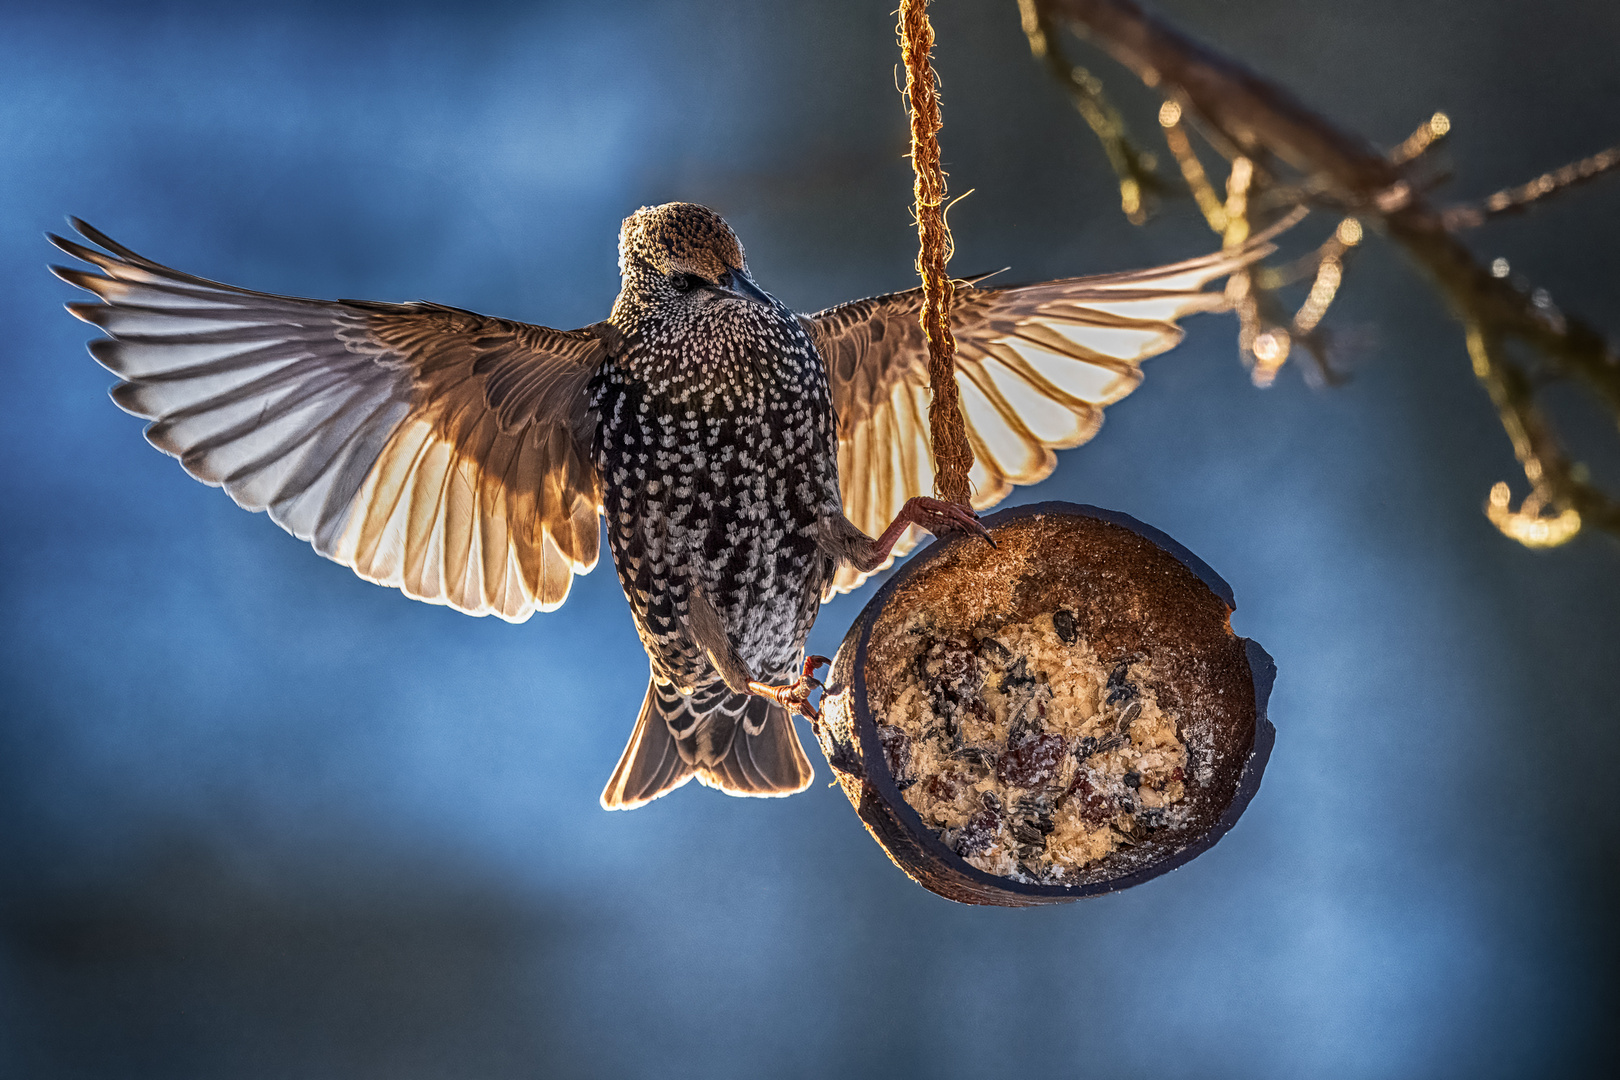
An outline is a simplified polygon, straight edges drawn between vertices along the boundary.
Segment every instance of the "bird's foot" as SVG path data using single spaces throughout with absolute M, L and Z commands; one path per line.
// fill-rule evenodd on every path
M 823 687 L 822 682 L 812 676 L 818 667 L 831 665 L 831 660 L 823 656 L 807 655 L 804 660 L 801 675 L 794 683 L 781 685 L 773 685 L 751 680 L 748 685 L 750 693 L 768 698 L 787 708 L 792 713 L 817 722 L 820 718 L 820 710 L 809 701 L 812 692 Z
M 865 554 L 854 559 L 858 569 L 867 572 L 874 570 L 888 558 L 894 546 L 909 525 L 915 525 L 938 536 L 956 532 L 978 535 L 995 548 L 995 542 L 974 511 L 963 505 L 924 496 L 914 496 L 907 501 L 888 528 L 875 540 Z
M 915 524 L 937 536 L 953 532 L 961 532 L 980 536 L 995 547 L 995 543 L 989 531 L 971 508 L 955 503 L 922 496 L 917 496 L 908 500 L 897 517 L 896 523 Z

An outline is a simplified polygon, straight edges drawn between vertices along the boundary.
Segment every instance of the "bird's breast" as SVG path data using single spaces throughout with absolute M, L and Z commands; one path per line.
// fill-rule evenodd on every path
M 626 335 L 624 348 L 591 384 L 592 401 L 600 420 L 595 447 L 610 543 L 622 585 L 646 633 L 679 635 L 688 591 L 698 583 L 717 607 L 744 656 L 772 648 L 772 639 L 803 637 L 803 597 L 827 570 L 815 540 L 820 517 L 837 508 L 836 439 L 825 372 L 802 328 L 778 320 L 722 321 L 710 326 L 643 326 Z

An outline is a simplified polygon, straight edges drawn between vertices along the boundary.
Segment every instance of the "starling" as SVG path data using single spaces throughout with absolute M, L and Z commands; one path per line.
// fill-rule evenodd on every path
M 120 378 L 111 395 L 124 410 L 153 421 L 145 436 L 199 478 L 368 578 L 419 599 L 514 622 L 556 607 L 599 556 L 599 515 L 652 670 L 640 718 L 601 801 L 608 808 L 634 808 L 692 779 L 734 795 L 781 796 L 805 789 L 813 775 L 791 715 L 810 715 L 816 658 L 802 652 L 820 603 L 909 551 L 924 531 L 984 531 L 970 511 L 923 496 L 932 488 L 927 359 L 916 288 L 798 316 L 754 283 L 736 235 L 717 213 L 692 203 L 642 208 L 623 222 L 618 250 L 622 289 L 607 320 L 575 331 L 550 329 L 426 302 L 317 301 L 243 290 L 172 270 L 132 252 L 75 218 L 77 232 L 103 250 L 52 235 L 54 245 L 101 271 L 52 267 L 58 276 L 101 300 L 67 307 L 109 335 L 90 344 L 91 355 Z M 1139 384 L 1139 362 L 1177 342 L 1176 317 L 1224 304 L 1203 286 L 1264 252 L 1253 248 L 1142 272 L 958 291 L 953 317 L 962 408 L 977 460 L 970 478 L 980 510 L 1054 469 L 1054 449 L 1078 445 L 1097 431 L 1103 409 Z

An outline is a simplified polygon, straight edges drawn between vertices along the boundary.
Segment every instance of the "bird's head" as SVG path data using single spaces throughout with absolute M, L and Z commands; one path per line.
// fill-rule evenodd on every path
M 774 301 L 757 286 L 749 275 L 743 250 L 733 231 L 719 214 L 699 204 L 677 202 L 641 208 L 622 222 L 619 245 L 619 265 L 626 293 L 634 292 L 643 302 L 662 303 L 690 299 L 738 299 L 774 306 Z

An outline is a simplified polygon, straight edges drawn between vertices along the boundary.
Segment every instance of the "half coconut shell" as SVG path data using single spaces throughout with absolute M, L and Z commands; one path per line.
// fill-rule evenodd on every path
M 1235 604 L 1230 587 L 1201 560 L 1168 536 L 1124 514 L 1084 505 L 1050 502 L 1003 510 L 984 519 L 998 546 L 962 535 L 936 542 L 911 559 L 873 598 L 844 638 L 829 676 L 817 733 L 824 754 L 864 825 L 896 864 L 923 887 L 957 902 L 1011 906 L 1064 902 L 1127 888 L 1176 868 L 1211 847 L 1233 826 L 1258 789 L 1275 735 L 1265 711 L 1276 667 L 1257 643 L 1236 636 L 1228 621 Z M 1060 609 L 1073 615 L 1075 627 L 1100 657 L 1149 657 L 1158 701 L 1176 715 L 1179 739 L 1199 751 L 1200 767 L 1185 779 L 1184 805 L 1175 824 L 1113 851 L 1056 884 L 996 876 L 976 868 L 946 845 L 905 799 L 886 761 L 879 735 L 907 667 L 915 663 L 915 637 L 904 630 L 924 610 L 931 624 L 968 639 Z

